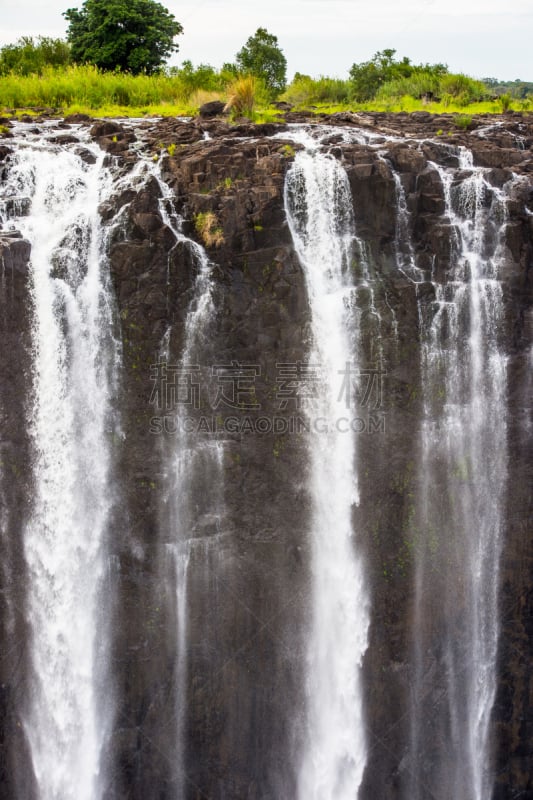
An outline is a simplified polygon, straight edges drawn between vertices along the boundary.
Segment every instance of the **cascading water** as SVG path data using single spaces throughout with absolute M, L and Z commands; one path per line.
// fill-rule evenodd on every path
M 415 661 L 416 670 L 415 701 L 417 707 L 412 716 L 413 777 L 409 800 L 430 796 L 463 800 L 489 800 L 492 790 L 489 725 L 496 689 L 496 664 L 498 641 L 498 584 L 507 466 L 506 439 L 506 359 L 499 346 L 504 311 L 499 271 L 503 259 L 502 236 L 505 220 L 504 193 L 487 182 L 483 168 L 473 168 L 471 153 L 462 149 L 460 156 L 460 174 L 433 164 L 441 176 L 452 239 L 450 265 L 444 280 L 434 283 L 435 298 L 430 308 L 422 309 L 423 328 L 422 373 L 424 393 L 424 416 L 421 434 L 420 487 L 417 536 L 422 536 L 416 570 Z M 444 694 L 437 711 L 424 706 L 424 694 L 431 690 L 424 656 L 436 646 L 429 641 L 431 622 L 428 617 L 443 614 L 438 644 Z M 427 775 L 428 719 L 433 731 L 433 769 Z
M 298 153 L 286 179 L 285 204 L 293 240 L 305 274 L 311 311 L 312 341 L 310 364 L 320 365 L 324 373 L 324 383 L 310 413 L 326 422 L 327 433 L 314 435 L 311 442 L 312 546 L 312 620 L 307 655 L 307 691 L 306 734 L 298 778 L 298 795 L 301 800 L 354 800 L 357 796 L 366 761 L 366 748 L 360 668 L 367 645 L 369 615 L 363 570 L 352 528 L 352 505 L 358 502 L 355 436 L 338 430 L 337 419 L 346 416 L 346 405 L 339 391 L 340 373 L 357 360 L 357 323 L 350 310 L 352 291 L 349 274 L 355 232 L 350 188 L 346 173 L 335 158 L 313 149 Z
M 14 136 L 1 143 L 1 233 L 20 231 L 32 250 L 16 235 L 1 236 L 0 313 L 14 356 L 1 360 L 0 534 L 5 550 L 0 576 L 0 623 L 10 652 L 0 663 L 0 794 L 42 800 L 101 800 L 105 797 L 273 796 L 285 800 L 355 800 L 362 796 L 408 800 L 487 800 L 508 790 L 528 735 L 521 733 L 494 791 L 493 748 L 500 756 L 520 714 L 520 699 L 494 705 L 497 685 L 511 696 L 523 675 L 508 654 L 515 635 L 507 621 L 497 670 L 501 607 L 517 599 L 527 608 L 526 577 L 514 582 L 513 565 L 527 546 L 513 542 L 511 514 L 503 509 L 513 467 L 507 454 L 527 451 L 510 417 L 526 390 L 516 357 L 527 332 L 519 317 L 527 306 L 522 280 L 530 240 L 529 175 L 499 188 L 511 171 L 474 167 L 471 153 L 452 144 L 321 126 L 304 134 L 300 125 L 258 142 L 233 138 L 216 122 L 208 136 L 153 162 L 154 144 L 183 132 L 178 121 L 133 123 L 134 137 L 97 136 L 107 156 L 78 125 L 57 145 L 57 123 L 13 124 Z M 260 365 L 263 353 L 299 363 L 308 351 L 308 366 L 324 377 L 305 410 L 312 432 L 261 438 L 219 428 L 217 366 Z M 362 358 L 376 355 L 387 364 L 386 439 L 357 438 L 347 424 L 360 397 Z M 173 203 L 187 203 L 191 213 L 214 209 L 226 237 L 217 268 L 188 236 Z M 149 430 L 150 367 L 159 346 L 165 430 Z M 274 372 L 269 363 L 256 394 L 277 421 Z M 278 201 L 285 168 L 294 156 L 285 140 L 304 144 L 287 171 L 284 200 L 293 248 Z M 120 365 L 125 435 L 121 437 L 114 411 Z M 108 550 L 116 563 L 117 588 L 106 586 Z M 116 314 L 108 276 L 108 249 L 121 310 Z M 124 335 L 124 368 L 113 331 L 120 318 Z M 504 582 L 499 575 L 504 525 L 508 530 Z M 23 395 L 27 433 L 13 424 Z M 208 413 L 216 428 L 198 432 L 195 424 Z M 395 158 L 404 148 L 416 148 L 423 159 Z M 31 369 L 26 376 L 26 337 L 31 324 Z M 350 182 L 341 162 L 324 151 L 331 145 L 346 161 Z M 356 228 L 350 185 L 362 187 L 355 204 Z M 372 578 L 373 626 L 369 631 L 370 574 Z
M 196 272 L 181 338 L 181 348 L 173 364 L 171 343 L 173 331 L 169 328 L 164 337 L 160 353 L 160 362 L 166 372 L 163 382 L 166 390 L 171 386 L 171 397 L 167 396 L 166 408 L 170 434 L 163 439 L 164 494 L 161 500 L 161 533 L 164 543 L 162 572 L 167 586 L 171 587 L 169 596 L 170 616 L 176 620 L 176 653 L 174 671 L 175 724 L 174 729 L 173 770 L 175 782 L 174 798 L 181 800 L 187 796 L 186 753 L 187 689 L 189 645 L 188 626 L 188 568 L 197 550 L 201 573 L 209 571 L 209 548 L 195 532 L 199 518 L 206 516 L 218 517 L 222 513 L 223 497 L 222 473 L 223 443 L 188 431 L 184 417 L 191 418 L 201 410 L 200 398 L 206 387 L 205 364 L 200 362 L 208 350 L 209 329 L 216 315 L 213 296 L 212 265 L 204 249 L 182 232 L 183 221 L 173 208 L 173 192 L 163 178 L 159 165 L 151 166 L 150 171 L 156 179 L 161 193 L 159 204 L 161 218 L 175 236 L 175 245 L 184 245 L 190 252 Z M 201 507 L 197 501 L 198 494 L 203 495 Z M 200 488 L 205 484 L 205 494 Z
M 100 766 L 113 700 L 106 682 L 106 607 L 102 584 L 105 576 L 107 524 L 113 500 L 110 484 L 110 442 L 114 429 L 111 402 L 118 352 L 112 333 L 112 300 L 106 272 L 105 241 L 97 208 L 109 185 L 110 175 L 103 165 L 103 154 L 93 144 L 94 164 L 88 165 L 74 153 L 48 143 L 21 140 L 8 170 L 6 195 L 24 199 L 12 207 L 28 207 L 28 216 L 14 217 L 7 225 L 19 228 L 32 245 L 30 280 L 33 315 L 33 391 L 29 416 L 33 452 L 34 497 L 25 532 L 24 546 L 28 572 L 27 605 L 30 626 L 32 679 L 23 721 L 30 748 L 39 796 L 43 800 L 98 800 L 104 788 Z

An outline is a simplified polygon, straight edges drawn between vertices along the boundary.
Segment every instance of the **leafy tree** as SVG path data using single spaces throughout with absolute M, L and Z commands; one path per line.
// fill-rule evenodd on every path
M 173 66 L 167 69 L 167 74 L 171 76 L 179 79 L 188 96 L 198 90 L 215 91 L 220 89 L 221 81 L 219 76 L 214 67 L 208 64 L 199 64 L 196 68 L 190 60 L 185 60 L 180 67 Z
M 224 81 L 227 82 L 234 80 L 239 77 L 239 69 L 236 63 L 224 62 L 221 68 L 220 73 Z
M 236 55 L 236 66 L 244 74 L 251 74 L 262 79 L 269 90 L 275 95 L 283 91 L 286 85 L 286 75 L 287 61 L 282 51 L 279 47 L 277 37 L 271 34 L 264 28 L 258 28 L 255 34 L 248 39 L 246 43 Z
M 45 66 L 59 67 L 67 65 L 70 61 L 70 47 L 64 40 L 45 37 L 38 37 L 36 41 L 32 37 L 23 36 L 14 44 L 9 44 L 0 49 L 0 74 L 14 73 L 24 75 L 35 73 L 40 74 Z
M 166 8 L 153 0 L 85 0 L 81 9 L 68 9 L 63 15 L 69 22 L 67 37 L 71 45 L 73 60 L 79 63 L 91 63 L 105 70 L 122 70 L 137 74 L 143 72 L 151 74 L 159 70 L 165 60 L 178 47 L 173 38 L 183 32 L 182 26 Z
M 376 53 L 370 61 L 355 64 L 351 67 L 350 76 L 352 87 L 352 98 L 358 101 L 364 101 L 373 99 L 384 84 L 409 78 L 417 74 L 423 74 L 426 79 L 431 77 L 438 78 L 447 73 L 447 66 L 443 64 L 425 64 L 413 65 L 408 57 L 403 57 L 401 61 L 395 59 L 396 49 L 386 49 Z
M 350 70 L 350 77 L 352 84 L 352 93 L 355 100 L 362 101 L 370 100 L 375 96 L 381 85 L 396 78 L 407 77 L 411 75 L 413 68 L 409 59 L 404 57 L 401 63 L 394 60 L 396 49 L 386 49 L 376 53 L 370 61 L 354 64 Z

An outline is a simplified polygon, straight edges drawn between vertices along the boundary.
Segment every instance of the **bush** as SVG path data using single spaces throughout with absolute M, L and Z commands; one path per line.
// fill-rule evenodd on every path
M 198 213 L 195 217 L 194 222 L 196 231 L 204 243 L 208 247 L 220 247 L 224 242 L 224 237 L 222 228 L 220 227 L 215 213 L 211 211 Z
M 456 102 L 460 105 L 467 105 L 468 103 L 475 102 L 488 98 L 488 94 L 486 86 L 481 81 L 475 80 L 463 74 L 448 74 L 441 77 L 440 84 L 440 89 L 442 96 L 449 95 Z
M 389 81 L 382 86 L 377 93 L 376 99 L 380 101 L 396 100 L 407 95 L 416 98 L 428 97 L 429 99 L 441 100 L 445 106 L 453 104 L 464 106 L 483 100 L 487 97 L 487 90 L 484 84 L 462 74 L 443 74 L 433 69 L 420 67 L 414 69 L 409 76 Z
M 317 103 L 337 104 L 342 103 L 347 103 L 349 99 L 350 83 L 344 80 L 322 76 L 317 79 L 312 79 L 310 76 L 296 73 L 293 80 L 285 92 L 282 96 L 282 100 L 298 105 L 309 105 Z
M 427 82 L 432 75 L 436 80 L 447 73 L 446 65 L 438 63 L 433 65 L 425 64 L 413 65 L 408 57 L 403 57 L 400 62 L 395 58 L 396 50 L 392 49 L 386 49 L 376 53 L 370 61 L 354 64 L 350 70 L 351 94 L 353 99 L 360 102 L 370 100 L 376 97 L 381 88 L 388 84 L 407 80 L 418 74 L 423 73 Z M 393 95 L 397 97 L 406 93 L 399 87 L 393 90 L 400 93 Z
M 510 109 L 511 103 L 511 96 L 508 94 L 503 94 L 498 98 L 501 106 L 502 112 L 505 112 L 504 113 Z
M 230 111 L 233 117 L 247 117 L 252 120 L 260 83 L 253 75 L 244 75 L 236 79 L 228 88 L 228 100 L 225 111 Z
M 0 104 L 6 107 L 37 106 L 62 107 L 76 103 L 94 109 L 113 104 L 139 106 L 164 103 L 183 103 L 187 98 L 186 92 L 180 81 L 161 75 L 150 76 L 144 75 L 134 76 L 127 73 L 103 72 L 93 66 L 70 66 L 63 70 L 57 70 L 49 67 L 42 70 L 42 75 L 34 75 L 24 76 L 9 74 L 0 81 Z
M 416 98 L 420 98 L 427 97 L 432 98 L 439 97 L 440 93 L 440 84 L 439 77 L 430 71 L 421 70 L 413 72 L 409 77 L 404 77 L 389 81 L 382 86 L 377 93 L 376 99 L 384 101 L 391 100 L 396 100 L 407 95 Z
M 35 40 L 31 37 L 22 37 L 14 44 L 4 46 L 0 51 L 0 74 L 5 75 L 12 73 L 20 75 L 41 74 L 46 67 L 62 67 L 68 65 L 71 59 L 70 46 L 61 39 L 54 39 L 40 36 Z
M 170 67 L 167 71 L 168 75 L 178 80 L 182 86 L 184 93 L 189 96 L 199 90 L 209 92 L 222 90 L 223 86 L 220 75 L 211 65 L 205 64 L 199 64 L 196 68 L 190 60 L 185 60 L 180 67 Z
M 81 65 L 58 69 L 44 67 L 40 74 L 23 75 L 12 73 L 5 75 L 0 82 L 0 104 L 6 107 L 39 106 L 61 107 L 76 104 L 92 109 L 98 109 L 105 106 L 116 105 L 141 107 L 151 105 L 171 104 L 195 108 L 209 100 L 224 98 L 226 94 L 224 84 L 215 70 L 199 68 L 191 70 L 196 74 L 195 80 L 189 80 L 180 69 L 153 75 L 133 75 L 128 73 L 103 71 L 91 65 Z M 217 92 L 207 88 L 192 89 L 199 83 L 202 73 L 208 87 L 218 84 L 220 88 Z
M 459 128 L 463 130 L 468 130 L 471 125 L 472 121 L 472 116 L 463 114 L 459 115 L 455 118 L 455 125 Z

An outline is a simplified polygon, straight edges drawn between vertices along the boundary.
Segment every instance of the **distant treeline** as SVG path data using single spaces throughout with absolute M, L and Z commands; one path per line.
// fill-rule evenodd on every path
M 483 82 L 488 88 L 491 94 L 495 96 L 500 96 L 506 93 L 513 98 L 520 99 L 524 99 L 528 97 L 533 97 L 533 82 L 528 82 L 517 79 L 513 81 L 501 81 L 495 78 L 483 78 Z
M 346 79 L 323 76 L 316 78 L 298 72 L 287 86 L 284 75 L 285 60 L 275 38 L 264 29 L 259 29 L 238 54 L 235 61 L 217 69 L 207 64 L 194 65 L 185 60 L 180 67 L 164 67 L 149 75 L 99 69 L 89 64 L 79 65 L 73 63 L 70 45 L 62 39 L 25 37 L 0 49 L 0 104 L 10 107 L 45 105 L 63 107 L 78 103 L 93 109 L 115 104 L 138 107 L 159 104 L 172 104 L 191 109 L 217 96 L 227 100 L 244 74 L 254 77 L 252 105 L 265 108 L 275 98 L 300 107 L 319 106 L 337 107 L 377 105 L 386 110 L 412 110 L 422 104 L 459 111 L 474 104 L 484 111 L 504 111 L 511 107 L 529 109 L 533 104 L 533 84 L 523 81 L 503 82 L 493 78 L 477 80 L 461 73 L 451 73 L 445 64 L 413 64 L 408 57 L 397 58 L 394 48 L 380 51 L 367 61 L 353 64 Z

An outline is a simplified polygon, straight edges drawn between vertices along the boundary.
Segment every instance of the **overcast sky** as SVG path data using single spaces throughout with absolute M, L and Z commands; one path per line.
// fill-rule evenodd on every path
M 368 60 L 378 49 L 395 48 L 399 56 L 407 56 L 416 62 L 445 62 L 454 71 L 463 71 L 475 77 L 496 77 L 507 80 L 521 79 L 533 81 L 533 0 L 363 0 L 201 0 L 160 0 L 184 26 L 184 34 L 178 38 L 180 48 L 170 61 L 177 64 L 186 59 L 220 66 L 224 61 L 231 61 L 242 44 L 260 25 L 278 36 L 279 43 L 287 58 L 289 76 L 298 71 L 317 76 L 321 74 L 345 77 L 352 63 Z M 80 7 L 83 2 L 74 0 L 0 0 L 0 45 L 12 42 L 22 35 L 64 36 L 66 28 L 61 12 L 71 6 Z

